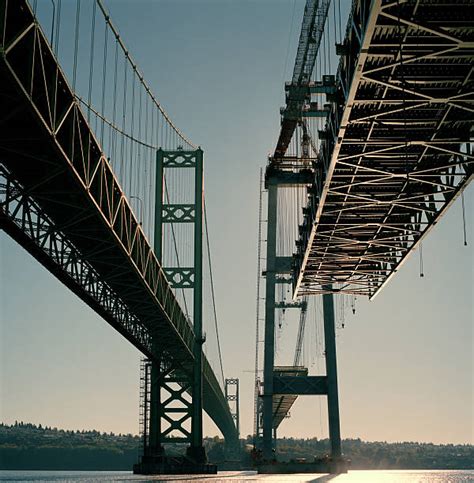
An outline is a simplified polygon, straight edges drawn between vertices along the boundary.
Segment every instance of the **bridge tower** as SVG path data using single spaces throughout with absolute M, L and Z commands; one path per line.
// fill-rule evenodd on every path
M 171 286 L 175 289 L 189 289 L 192 293 L 192 320 L 194 335 L 193 354 L 194 362 L 192 367 L 178 360 L 166 356 L 166 342 L 162 341 L 158 333 L 153 340 L 154 355 L 151 364 L 149 391 L 147 404 L 149 408 L 148 420 L 144 427 L 148 430 L 144 435 L 144 453 L 140 467 L 137 472 L 142 474 L 177 473 L 216 473 L 216 466 L 208 464 L 203 443 L 203 424 L 202 420 L 203 402 L 203 393 L 202 356 L 205 339 L 202 326 L 202 291 L 203 223 L 203 153 L 201 149 L 186 151 L 179 149 L 175 151 L 165 151 L 160 148 L 157 152 L 155 186 L 155 218 L 154 251 Z M 177 255 L 172 266 L 164 266 L 167 262 L 163 255 L 164 226 L 168 224 L 193 224 L 193 255 L 186 260 L 190 265 L 180 266 Z M 165 170 L 193 170 L 194 192 L 190 201 L 190 193 L 180 193 L 185 200 L 171 200 L 166 183 Z M 164 448 L 165 443 L 180 443 L 189 444 L 184 458 L 168 457 Z
M 285 158 L 277 159 L 271 158 L 265 174 L 265 186 L 268 192 L 267 205 L 267 232 L 265 288 L 264 368 L 263 393 L 260 397 L 263 401 L 262 408 L 262 439 L 257 445 L 262 458 L 259 462 L 259 472 L 305 472 L 307 469 L 297 468 L 293 469 L 274 464 L 266 465 L 276 460 L 276 447 L 277 427 L 285 415 L 279 415 L 280 408 L 288 406 L 284 398 L 291 400 L 290 405 L 298 395 L 326 395 L 327 399 L 331 448 L 331 461 L 308 468 L 313 472 L 323 471 L 339 472 L 342 465 L 337 376 L 335 333 L 335 321 L 333 299 L 329 285 L 323 297 L 324 329 L 326 364 L 326 376 L 307 376 L 307 368 L 287 366 L 275 367 L 275 314 L 278 309 L 300 308 L 305 310 L 305 301 L 287 302 L 276 302 L 276 285 L 282 283 L 292 284 L 293 257 L 277 256 L 278 190 L 302 185 L 309 186 L 313 175 L 312 170 L 303 163 L 295 170 L 296 159 L 292 159 L 291 169 L 285 169 Z
M 230 408 L 233 420 L 234 420 L 237 431 L 237 439 L 235 440 L 225 441 L 225 459 L 229 462 L 240 462 L 241 458 L 240 435 L 240 401 L 239 378 L 225 378 L 225 396 Z

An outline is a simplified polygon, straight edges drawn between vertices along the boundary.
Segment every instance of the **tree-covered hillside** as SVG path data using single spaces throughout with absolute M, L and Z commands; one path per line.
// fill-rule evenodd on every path
M 110 434 L 93 431 L 74 431 L 33 425 L 20 422 L 13 425 L 0 424 L 0 469 L 108 470 L 130 470 L 138 460 L 140 449 L 140 438 L 134 435 Z M 474 469 L 474 445 L 436 445 L 428 443 L 405 442 L 397 443 L 375 442 L 365 442 L 358 439 L 343 440 L 343 450 L 346 456 L 352 460 L 352 469 Z M 329 440 L 282 438 L 277 441 L 277 451 L 279 460 L 286 461 L 297 458 L 304 458 L 311 462 L 315 456 L 323 456 L 329 452 Z M 204 439 L 209 461 L 218 464 L 224 462 L 225 457 L 223 440 L 216 437 Z M 252 446 L 252 439 L 249 435 L 242 443 L 242 463 L 234 467 L 249 468 L 252 464 L 249 451 Z M 177 454 L 185 448 L 172 444 L 166 451 Z
M 20 422 L 11 426 L 0 424 L 0 469 L 70 469 L 93 470 L 129 470 L 138 459 L 139 437 L 131 435 L 120 435 L 102 433 L 95 431 L 73 431 L 27 424 Z
M 343 452 L 351 461 L 351 469 L 474 469 L 474 445 L 437 445 L 430 443 L 406 442 L 395 443 L 379 442 L 365 442 L 358 439 L 347 439 L 342 442 Z M 283 438 L 278 441 L 277 448 L 280 459 L 290 460 L 296 458 L 304 458 L 309 462 L 316 456 L 322 456 L 329 453 L 329 440 Z

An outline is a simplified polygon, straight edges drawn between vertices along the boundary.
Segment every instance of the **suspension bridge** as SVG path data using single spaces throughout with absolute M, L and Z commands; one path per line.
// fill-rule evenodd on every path
M 281 129 L 261 182 L 258 261 L 254 425 L 254 456 L 261 472 L 344 471 L 348 468 L 341 450 L 335 336 L 335 297 L 349 297 L 352 305 L 356 296 L 375 297 L 473 178 L 472 144 L 474 13 L 470 0 L 432 2 L 428 0 L 353 0 L 346 27 L 340 0 L 306 0 L 292 80 L 285 85 L 286 105 L 280 109 Z M 134 470 L 143 473 L 213 473 L 217 467 L 207 463 L 203 446 L 202 411 L 206 411 L 225 437 L 230 455 L 239 453 L 238 379 L 224 377 L 220 347 L 203 185 L 204 152 L 177 128 L 154 95 L 101 0 L 75 3 L 74 16 L 64 16 L 62 1 L 1 0 L 0 5 L 0 227 L 142 353 L 141 406 L 142 458 Z M 331 456 L 306 466 L 275 465 L 277 429 L 301 395 L 327 396 Z M 302 351 L 307 316 L 322 299 L 325 374 L 311 375 L 303 364 Z M 298 314 L 299 325 L 293 366 L 275 364 L 275 329 L 288 310 Z M 167 456 L 166 443 L 186 443 L 186 457 Z M 217 355 L 212 363 L 206 353 L 210 335 L 202 329 L 206 322 L 212 329 Z M 258 341 L 264 339 L 263 355 Z
M 216 465 L 207 465 L 202 440 L 202 410 L 209 414 L 231 446 L 238 448 L 237 415 L 230 410 L 228 384 L 235 385 L 236 379 L 224 380 L 221 353 L 216 374 L 202 348 L 206 336 L 203 331 L 203 259 L 211 268 L 203 187 L 203 151 L 184 137 L 172 122 L 154 96 L 114 26 L 102 2 L 77 3 L 73 29 L 61 28 L 61 2 L 52 3 L 52 9 L 46 10 L 44 4 L 3 0 L 1 4 L 1 79 L 0 92 L 2 109 L 1 172 L 1 223 L 4 230 L 70 289 L 143 353 L 141 425 L 143 436 L 143 458 L 137 472 L 213 472 Z M 165 457 L 163 445 L 170 442 L 189 443 L 186 459 Z M 68 41 L 72 52 L 71 78 L 67 78 L 59 61 L 59 51 Z M 85 37 L 90 45 L 84 52 Z

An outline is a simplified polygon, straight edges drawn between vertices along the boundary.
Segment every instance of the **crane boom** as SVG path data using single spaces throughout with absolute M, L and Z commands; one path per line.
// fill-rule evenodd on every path
M 277 159 L 285 155 L 287 149 L 297 125 L 301 118 L 301 114 L 306 101 L 310 100 L 310 94 L 309 85 L 311 78 L 311 74 L 313 70 L 320 45 L 331 0 L 307 0 L 305 8 L 298 46 L 292 78 L 292 82 L 285 84 L 286 98 L 286 107 L 281 109 L 282 120 L 280 133 L 275 150 L 274 157 Z

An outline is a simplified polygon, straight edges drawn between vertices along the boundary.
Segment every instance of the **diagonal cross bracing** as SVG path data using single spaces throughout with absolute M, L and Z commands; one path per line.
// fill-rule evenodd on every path
M 322 287 L 332 283 L 333 291 L 373 296 L 382 288 L 424 236 L 472 179 L 474 163 L 472 152 L 472 129 L 474 118 L 474 69 L 471 64 L 474 54 L 474 5 L 468 0 L 434 2 L 426 0 L 389 1 L 385 0 L 354 0 L 345 40 L 346 54 L 341 57 L 337 77 L 338 102 L 332 106 L 327 125 L 327 139 L 322 139 L 320 152 L 295 260 L 295 295 L 325 293 Z

